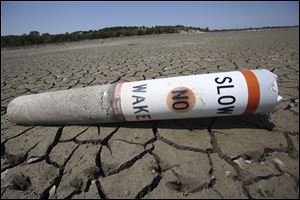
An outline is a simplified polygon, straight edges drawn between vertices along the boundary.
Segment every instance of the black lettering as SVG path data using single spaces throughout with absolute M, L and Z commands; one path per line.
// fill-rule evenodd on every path
M 145 99 L 145 97 L 137 96 L 133 95 L 132 98 L 135 98 L 135 102 L 134 100 L 133 105 L 143 102 Z
M 133 86 L 134 90 L 133 88 L 132 92 L 141 92 L 145 93 L 147 88 L 147 84 L 145 84 L 141 85 Z
M 229 85 L 225 86 L 217 86 L 218 95 L 219 93 L 220 95 L 220 89 L 225 88 L 231 88 L 235 86 L 233 85 Z
M 174 102 L 172 105 L 173 109 L 178 110 L 183 110 L 188 108 L 189 107 L 189 103 L 187 102 L 181 101 L 177 101 L 179 102 Z M 183 106 L 180 106 L 181 105 Z
M 149 115 L 136 115 L 136 119 L 139 120 L 140 120 L 140 118 L 146 119 L 145 118 L 151 119 L 151 116 Z
M 229 79 L 229 81 L 227 82 L 231 83 L 232 81 L 233 80 L 229 77 L 224 77 L 222 81 L 219 82 L 218 80 L 219 78 L 218 76 L 216 79 L 215 77 L 215 82 L 219 84 L 223 84 L 226 80 L 227 79 Z
M 149 111 L 145 108 L 148 108 L 148 106 L 134 106 L 133 109 L 138 109 L 138 110 L 134 112 L 136 114 L 144 111 L 145 112 L 149 113 Z
M 236 100 L 234 96 L 226 95 L 227 96 L 223 96 L 218 99 L 218 103 L 221 105 L 226 105 L 233 104 Z M 231 99 L 231 101 L 226 101 L 228 102 L 221 101 L 224 99 Z
M 236 106 L 228 106 L 230 107 L 219 108 L 217 114 L 232 114 L 233 108 Z
M 175 92 L 175 96 L 172 97 L 173 100 L 182 99 L 187 99 L 188 97 L 189 96 L 184 96 L 188 90 L 178 90 L 176 91 L 172 91 L 173 95 Z

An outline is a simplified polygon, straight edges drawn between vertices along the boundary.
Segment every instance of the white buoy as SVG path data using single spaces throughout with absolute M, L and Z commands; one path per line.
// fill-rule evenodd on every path
M 265 113 L 273 110 L 277 104 L 281 101 L 282 97 L 278 95 L 277 76 L 268 70 L 261 69 L 259 70 L 248 70 L 175 77 L 122 83 L 110 85 L 102 85 L 37 94 L 21 96 L 14 99 L 9 103 L 7 111 L 8 115 L 16 124 L 25 125 L 56 125 L 89 124 L 129 121 L 138 121 L 185 118 L 205 117 L 238 115 L 258 113 Z

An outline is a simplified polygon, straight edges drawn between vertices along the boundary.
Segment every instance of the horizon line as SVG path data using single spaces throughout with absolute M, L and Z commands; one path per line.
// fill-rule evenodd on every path
M 38 32 L 42 35 L 43 34 L 55 35 L 70 34 L 79 32 L 83 32 L 98 31 L 109 28 L 123 27 L 126 28 L 135 27 L 139 28 L 141 27 L 150 28 L 168 26 L 174 27 L 177 26 L 181 26 L 189 28 L 199 28 L 203 29 L 208 28 L 210 32 L 213 31 L 218 31 L 235 30 L 254 29 L 273 28 L 280 28 L 299 27 L 299 23 L 298 25 L 276 25 L 270 26 L 268 25 L 256 27 L 252 27 L 236 28 L 222 28 L 210 29 L 210 28 L 206 26 L 207 27 L 186 26 L 184 25 L 179 24 L 175 25 L 161 25 L 147 26 L 143 25 L 135 26 L 137 25 L 116 26 L 104 27 L 99 29 L 81 30 L 71 32 L 57 33 L 42 33 L 37 30 L 32 30 L 27 33 L 25 33 L 18 35 L 11 35 L 13 34 L 3 35 L 1 33 L 1 37 L 8 36 L 20 36 L 27 35 L 31 32 L 34 31 Z

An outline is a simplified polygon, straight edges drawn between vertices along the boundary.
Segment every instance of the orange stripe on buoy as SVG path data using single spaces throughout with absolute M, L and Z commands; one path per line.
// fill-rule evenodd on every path
M 250 114 L 255 112 L 259 104 L 260 96 L 260 92 L 259 83 L 257 79 L 255 74 L 252 71 L 248 70 L 244 70 L 240 72 L 244 75 L 244 76 L 246 80 L 248 89 L 248 101 L 247 106 L 245 110 L 244 114 Z

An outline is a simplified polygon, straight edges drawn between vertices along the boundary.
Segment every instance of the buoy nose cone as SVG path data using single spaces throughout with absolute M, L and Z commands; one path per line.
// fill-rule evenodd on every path
M 20 106 L 21 106 L 22 102 L 20 99 L 20 97 L 16 97 L 18 98 L 15 98 L 8 104 L 7 109 L 7 114 L 8 118 L 15 122 L 16 121 L 15 117 L 16 119 L 15 114 L 16 116 L 16 109 L 17 111 Z

